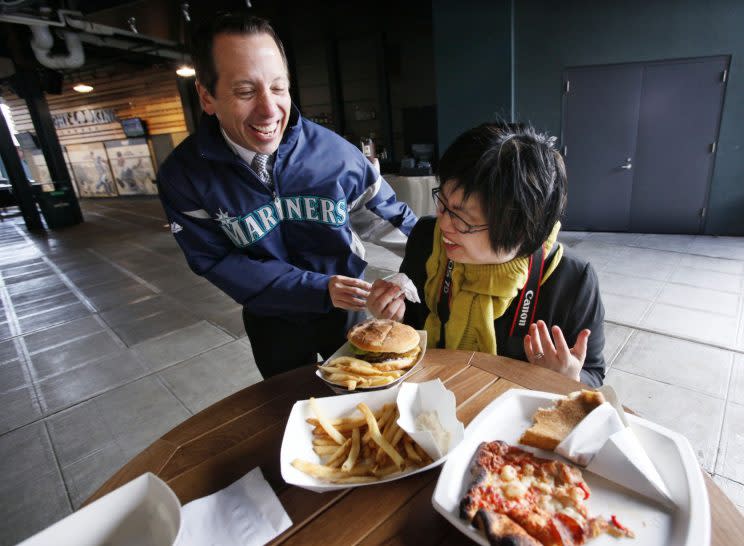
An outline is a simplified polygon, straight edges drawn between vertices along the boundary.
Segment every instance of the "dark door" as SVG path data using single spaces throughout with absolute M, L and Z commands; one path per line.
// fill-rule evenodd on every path
M 703 224 L 703 210 L 706 205 L 715 154 L 715 142 L 718 137 L 725 85 L 722 76 L 728 65 L 728 57 L 715 57 L 670 63 L 646 65 L 644 72 L 631 209 L 631 231 L 663 233 L 701 233 Z
M 619 231 L 627 231 L 629 227 L 633 179 L 632 160 L 635 152 L 642 79 L 642 65 L 621 65 L 604 67 L 575 68 L 566 71 L 564 83 L 563 139 L 568 181 L 568 202 L 564 225 L 567 229 Z
M 565 224 L 568 229 L 670 233 L 702 233 L 725 89 L 724 75 L 729 63 L 728 56 L 695 59 L 567 69 L 564 79 L 568 85 L 564 92 L 563 131 L 568 177 L 568 203 Z

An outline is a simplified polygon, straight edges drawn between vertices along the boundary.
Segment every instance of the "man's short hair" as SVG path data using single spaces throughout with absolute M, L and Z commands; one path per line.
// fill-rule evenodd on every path
M 284 62 L 284 66 L 288 68 L 287 60 L 283 44 L 268 20 L 243 13 L 224 13 L 218 15 L 201 26 L 195 35 L 193 41 L 192 55 L 195 67 L 197 81 L 214 96 L 218 78 L 213 55 L 213 46 L 215 37 L 220 34 L 243 35 L 247 36 L 265 34 L 271 36 L 275 42 Z
M 535 252 L 545 241 L 565 209 L 567 185 L 565 165 L 561 156 L 553 146 L 553 139 L 537 132 L 531 127 L 523 124 L 498 121 L 481 125 L 463 133 L 446 150 L 439 163 L 439 177 L 441 185 L 451 181 L 453 189 L 462 188 L 465 197 L 480 199 L 486 215 L 491 246 L 497 252 L 516 250 L 518 256 L 527 256 Z

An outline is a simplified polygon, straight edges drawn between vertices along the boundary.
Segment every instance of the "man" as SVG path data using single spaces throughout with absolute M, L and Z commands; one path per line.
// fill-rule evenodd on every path
M 257 364 L 265 378 L 316 360 L 318 353 L 327 356 L 343 343 L 346 330 L 361 318 L 370 285 L 359 278 L 366 266 L 361 238 L 402 249 L 416 218 L 407 206 L 397 201 L 393 192 L 359 150 L 334 133 L 304 119 L 291 103 L 286 57 L 281 43 L 268 21 L 243 15 L 221 15 L 196 38 L 195 60 L 198 92 L 204 115 L 198 132 L 185 140 L 164 163 L 158 174 L 159 193 L 173 232 L 193 272 L 203 276 L 244 306 L 243 318 Z

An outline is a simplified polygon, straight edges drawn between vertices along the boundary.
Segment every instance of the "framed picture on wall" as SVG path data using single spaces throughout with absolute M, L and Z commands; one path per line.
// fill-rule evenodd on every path
M 67 145 L 66 148 L 77 184 L 80 197 L 105 197 L 116 196 L 117 193 L 106 152 L 103 143 L 95 143 Z
M 149 147 L 145 138 L 130 138 L 130 139 L 110 141 L 105 142 L 105 147 L 112 170 L 118 193 L 122 195 L 141 195 L 145 194 L 152 195 L 157 194 L 157 189 L 155 183 L 155 173 Z

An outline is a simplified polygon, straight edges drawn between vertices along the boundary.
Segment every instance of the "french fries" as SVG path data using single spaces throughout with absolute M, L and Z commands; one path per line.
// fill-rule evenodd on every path
M 425 451 L 412 440 L 397 424 L 398 415 L 397 406 L 393 403 L 386 404 L 374 412 L 363 402 L 357 406 L 358 414 L 340 419 L 330 419 L 325 416 L 315 400 L 311 398 L 310 405 L 315 417 L 307 419 L 308 424 L 313 427 L 313 449 L 318 455 L 322 464 L 296 459 L 290 463 L 297 469 L 319 480 L 339 484 L 353 484 L 373 482 L 393 474 L 428 465 L 433 461 Z
M 327 364 L 318 367 L 326 380 L 332 383 L 346 388 L 351 391 L 359 387 L 365 388 L 383 386 L 392 382 L 404 375 L 415 362 L 374 364 L 349 356 L 341 356 L 330 360 Z

